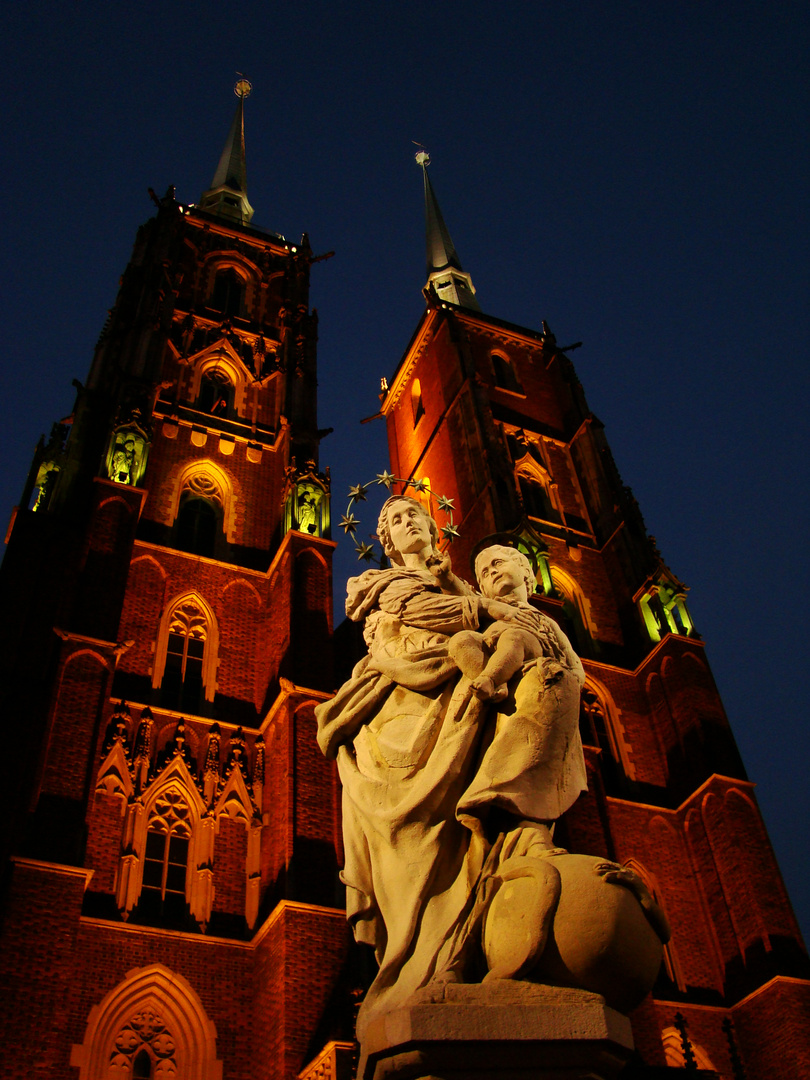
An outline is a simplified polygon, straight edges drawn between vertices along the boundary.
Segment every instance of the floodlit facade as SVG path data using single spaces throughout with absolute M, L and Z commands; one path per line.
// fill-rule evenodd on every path
M 0 580 L 3 735 L 10 764 L 3 786 L 2 1019 L 4 1076 L 24 1077 L 347 1080 L 352 1068 L 352 1020 L 368 972 L 346 929 L 340 886 L 340 795 L 335 769 L 316 749 L 313 708 L 336 688 L 332 654 L 330 481 L 320 464 L 316 404 L 316 318 L 309 308 L 310 245 L 253 227 L 245 174 L 242 80 L 234 122 L 211 186 L 196 207 L 180 204 L 171 188 L 142 228 L 73 414 L 41 442 L 11 526 Z M 569 849 L 631 863 L 667 914 L 674 930 L 657 986 L 632 1017 L 637 1053 L 631 1075 L 653 1077 L 686 1067 L 731 1080 L 810 1076 L 810 969 L 795 919 L 679 580 L 665 564 L 613 462 L 602 426 L 590 411 L 570 359 L 547 327 L 530 331 L 484 313 L 449 237 L 421 155 L 426 199 L 429 260 L 425 312 L 383 395 L 393 476 L 422 481 L 420 497 L 444 526 L 441 498 L 453 502 L 455 572 L 472 581 L 472 559 L 486 541 L 518 545 L 536 567 L 536 603 L 560 622 L 582 657 L 588 675 L 580 709 L 590 788 L 558 824 L 555 839 Z

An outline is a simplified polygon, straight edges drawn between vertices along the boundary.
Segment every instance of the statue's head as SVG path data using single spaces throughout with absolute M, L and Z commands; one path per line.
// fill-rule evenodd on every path
M 529 559 L 517 549 L 506 545 L 492 545 L 480 551 L 475 560 L 475 574 L 479 587 L 485 596 L 492 597 L 497 595 L 494 584 L 493 577 L 499 566 L 506 564 L 515 583 L 525 585 L 528 597 L 535 591 L 536 579 Z
M 439 529 L 436 523 L 420 502 L 410 496 L 402 495 L 395 495 L 388 498 L 383 505 L 379 517 L 377 531 L 384 553 L 394 564 L 402 566 L 405 564 L 402 554 L 395 545 L 391 533 L 392 518 L 397 515 L 397 511 L 408 513 L 417 512 L 426 524 L 432 551 L 438 554 Z

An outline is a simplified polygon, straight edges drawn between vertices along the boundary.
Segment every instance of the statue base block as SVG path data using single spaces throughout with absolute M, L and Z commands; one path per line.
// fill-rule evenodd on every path
M 429 986 L 415 994 L 402 1008 L 370 1022 L 363 1036 L 357 1080 L 613 1080 L 631 1057 L 633 1043 L 629 1019 L 606 1005 L 603 996 L 582 990 L 506 980 L 484 984 L 449 983 Z

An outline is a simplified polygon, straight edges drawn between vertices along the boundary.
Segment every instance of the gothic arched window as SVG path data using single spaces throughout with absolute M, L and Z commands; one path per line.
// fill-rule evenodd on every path
M 527 516 L 546 520 L 557 520 L 546 488 L 534 477 L 523 474 L 518 474 L 518 481 L 525 511 Z
M 149 1080 L 152 1076 L 152 1061 L 147 1051 L 143 1048 L 134 1059 L 132 1070 L 132 1076 L 133 1080 Z
M 188 477 L 181 492 L 177 517 L 175 524 L 174 544 L 180 550 L 207 557 L 216 557 L 217 543 L 223 532 L 223 497 L 219 486 L 207 472 L 199 471 Z
M 613 749 L 608 733 L 607 723 L 604 710 L 596 695 L 587 689 L 583 689 L 581 701 L 580 718 L 580 732 L 583 744 L 600 748 L 614 757 Z
M 424 415 L 424 409 L 420 379 L 414 379 L 414 380 L 411 390 L 411 401 L 414 427 L 418 423 L 419 419 Z
M 218 647 L 218 628 L 215 615 L 198 593 L 189 593 L 174 599 L 164 612 L 158 630 L 155 648 L 155 663 L 152 675 L 152 685 L 161 704 L 178 711 L 200 714 L 204 701 L 213 702 L 215 694 Z
M 599 652 L 597 628 L 590 617 L 590 604 L 576 580 L 556 566 L 551 568 L 552 583 L 556 591 L 563 599 L 563 614 L 567 623 L 566 628 L 575 650 L 580 656 L 593 657 Z
M 112 1077 L 145 1079 L 179 1077 L 196 1080 L 214 1080 L 222 1075 L 222 1061 L 217 1059 L 217 1030 L 208 1018 L 199 996 L 183 975 L 160 964 L 153 964 L 148 967 L 133 970 L 97 1004 L 90 1011 L 83 1041 L 74 1045 L 71 1059 L 76 1080 L 108 1080 Z
M 584 745 L 601 749 L 600 763 L 604 779 L 610 787 L 621 781 L 621 773 L 615 739 L 608 720 L 605 707 L 596 695 L 588 687 L 584 687 L 581 694 L 579 726 L 581 739 Z
M 200 390 L 198 398 L 198 408 L 202 411 L 214 416 L 229 417 L 233 415 L 234 395 L 234 386 L 228 375 L 219 368 L 213 368 L 203 374 L 200 383 Z
M 209 629 L 207 617 L 193 601 L 187 601 L 176 608 L 169 621 L 164 670 L 160 687 L 160 699 L 163 706 L 180 711 L 198 712 L 203 699 L 204 683 L 204 666 Z
M 231 267 L 218 272 L 215 279 L 211 300 L 211 306 L 225 316 L 238 317 L 243 314 L 245 283 L 239 274 Z
M 175 921 L 183 919 L 186 913 L 186 882 L 189 848 L 192 829 L 190 808 L 178 791 L 169 790 L 157 799 L 147 826 L 146 844 L 144 853 L 142 891 L 138 907 L 140 917 L 146 919 L 158 918 Z
M 177 479 L 174 491 L 174 523 L 170 544 L 178 550 L 210 558 L 225 558 L 227 550 L 225 544 L 234 542 L 234 523 L 230 477 L 212 461 L 206 460 L 190 463 Z
M 523 393 L 523 388 L 519 381 L 513 364 L 510 360 L 498 353 L 492 353 L 492 362 L 495 385 L 499 388 L 508 390 L 512 392 L 519 393 Z
M 183 496 L 176 524 L 176 543 L 179 550 L 207 557 L 214 557 L 217 536 L 221 531 L 220 514 L 214 503 L 206 498 L 187 494 Z

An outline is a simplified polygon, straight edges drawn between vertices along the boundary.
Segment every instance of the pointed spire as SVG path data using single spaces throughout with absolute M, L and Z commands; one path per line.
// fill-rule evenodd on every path
M 244 100 L 250 93 L 252 88 L 248 79 L 240 78 L 234 89 L 238 102 L 231 128 L 210 188 L 202 196 L 198 207 L 218 216 L 245 224 L 249 223 L 254 212 L 248 201 L 247 192 L 244 128 Z
M 434 290 L 440 300 L 476 311 L 481 310 L 475 295 L 475 290 L 470 275 L 464 271 L 439 207 L 427 170 L 430 160 L 428 153 L 421 149 L 415 157 L 423 172 L 426 222 L 427 268 L 427 290 Z

